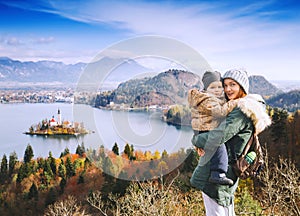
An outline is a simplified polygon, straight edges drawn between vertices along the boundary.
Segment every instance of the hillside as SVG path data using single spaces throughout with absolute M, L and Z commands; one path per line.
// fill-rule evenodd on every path
M 274 85 L 267 80 L 262 76 L 256 75 L 254 75 L 249 77 L 249 92 L 251 93 L 260 94 L 265 97 L 268 97 L 273 96 L 279 93 L 281 93 L 283 92 Z
M 299 109 L 300 109 L 300 90 L 292 90 L 292 91 L 279 94 L 272 97 L 266 100 L 267 104 L 273 107 L 277 107 L 286 109 L 291 112 L 295 111 Z
M 110 102 L 114 102 L 116 104 L 125 104 L 131 107 L 144 107 L 154 105 L 158 105 L 187 104 L 187 96 L 188 90 L 194 87 L 201 88 L 202 84 L 199 76 L 195 74 L 186 71 L 173 69 L 161 73 L 153 77 L 149 77 L 140 79 L 135 79 L 124 82 L 119 85 L 118 88 L 107 94 L 107 92 L 98 95 L 95 104 L 96 107 L 102 106 L 103 107 L 107 106 Z M 262 76 L 250 76 L 250 93 L 257 93 L 262 95 L 267 98 L 281 92 L 281 91 L 269 82 Z
M 168 70 L 157 75 L 153 77 L 149 77 L 140 79 L 135 79 L 124 82 L 119 85 L 118 88 L 111 92 L 109 95 L 105 94 L 101 94 L 97 96 L 95 104 L 96 107 L 101 106 L 105 106 L 112 102 L 119 104 L 125 104 L 132 107 L 142 107 L 154 105 L 162 105 L 181 104 L 185 104 L 187 96 L 188 89 L 195 87 L 200 88 L 201 84 L 199 76 L 192 73 L 180 70 Z

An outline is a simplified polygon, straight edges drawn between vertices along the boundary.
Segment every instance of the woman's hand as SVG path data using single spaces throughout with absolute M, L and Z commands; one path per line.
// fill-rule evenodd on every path
M 205 152 L 204 149 L 196 147 L 195 148 L 195 149 L 197 153 L 200 157 L 204 156 Z

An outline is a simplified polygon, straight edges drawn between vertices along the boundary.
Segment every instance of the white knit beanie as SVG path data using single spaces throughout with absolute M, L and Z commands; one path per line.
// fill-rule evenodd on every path
M 247 72 L 243 70 L 234 69 L 227 71 L 223 76 L 223 80 L 227 78 L 229 78 L 235 80 L 243 89 L 246 94 L 250 93 L 249 92 L 249 81 L 248 77 Z

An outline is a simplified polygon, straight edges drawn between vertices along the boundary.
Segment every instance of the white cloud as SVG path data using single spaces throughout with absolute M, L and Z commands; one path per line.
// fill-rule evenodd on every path
M 33 43 L 43 44 L 47 44 L 52 43 L 56 40 L 55 39 L 53 36 L 48 36 L 50 37 L 41 37 L 33 40 Z
M 3 35 L 0 39 L 0 44 L 1 42 L 3 46 L 19 46 L 23 44 L 23 43 L 19 38 L 11 36 L 8 37 L 8 36 L 3 37 Z
M 271 5 L 274 1 L 264 1 L 237 8 L 230 8 L 223 3 L 213 5 L 209 3 L 205 3 L 189 5 L 178 5 L 168 2 L 153 2 L 131 1 L 127 2 L 99 1 L 94 0 L 90 1 L 76 1 L 72 2 L 68 1 L 62 2 L 50 1 L 51 9 L 46 10 L 43 6 L 41 10 L 57 14 L 66 18 L 95 25 L 95 26 L 105 24 L 118 31 L 123 30 L 124 34 L 130 37 L 151 34 L 170 37 L 181 41 L 189 45 L 195 49 L 206 58 L 213 67 L 225 69 L 224 68 L 236 66 L 259 72 L 265 73 L 269 77 L 274 76 L 274 71 L 281 72 L 276 68 L 292 67 L 285 65 L 285 62 L 291 62 L 291 58 L 299 57 L 300 43 L 296 36 L 299 35 L 300 30 L 299 23 L 283 22 L 274 22 L 269 19 L 260 19 L 261 16 L 271 16 L 281 12 L 275 10 L 269 11 L 261 10 L 265 7 Z M 54 54 L 65 59 L 79 59 L 70 51 L 59 51 L 64 54 L 61 54 L 57 51 L 53 53 L 53 50 L 44 50 L 45 54 L 50 56 Z M 51 42 L 55 39 L 49 37 L 42 40 L 44 42 Z M 34 50 L 36 57 L 43 51 L 38 50 Z M 300 67 L 300 63 L 295 61 L 294 67 Z M 93 55 L 97 52 L 90 50 L 86 52 Z M 33 10 L 39 10 L 38 6 L 33 8 Z M 283 77 L 279 73 L 277 77 Z

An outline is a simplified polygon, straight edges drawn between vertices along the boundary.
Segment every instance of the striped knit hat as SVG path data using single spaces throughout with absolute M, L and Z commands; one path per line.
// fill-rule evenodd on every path
M 233 69 L 228 71 L 223 75 L 223 80 L 227 78 L 229 78 L 235 80 L 242 88 L 247 95 L 249 92 L 249 81 L 248 77 L 247 72 L 243 70 Z

